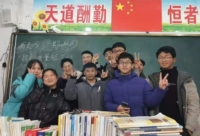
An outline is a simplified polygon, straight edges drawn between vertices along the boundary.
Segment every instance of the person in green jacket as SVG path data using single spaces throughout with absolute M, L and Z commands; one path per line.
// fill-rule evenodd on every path
M 44 69 L 42 64 L 41 61 L 37 60 L 38 59 L 33 59 L 28 62 L 27 67 L 23 75 L 17 78 L 13 83 L 11 89 L 11 95 L 9 99 L 7 101 L 3 108 L 2 115 L 3 116 L 14 117 L 18 117 L 18 113 L 23 100 L 33 89 L 39 87 L 40 89 L 43 85 L 42 75 L 43 69 Z

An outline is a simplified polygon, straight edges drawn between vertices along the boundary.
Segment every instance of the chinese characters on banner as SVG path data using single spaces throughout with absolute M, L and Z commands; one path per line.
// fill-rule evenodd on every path
M 173 0 L 132 0 L 75 0 L 68 2 L 61 0 L 56 1 L 52 0 L 44 1 L 46 0 L 34 0 L 34 10 L 32 24 L 31 26 L 33 31 L 44 31 L 49 29 L 53 29 L 55 31 L 121 31 L 144 32 L 173 32 L 177 31 L 182 32 L 200 32 L 200 16 L 199 12 L 200 4 L 197 0 L 178 0 L 178 5 L 176 0 Z
M 182 6 L 180 5 L 170 5 L 168 10 L 168 14 L 170 18 L 170 24 L 182 24 L 182 17 L 183 15 L 181 14 Z M 197 13 L 198 15 L 197 7 L 195 6 L 189 5 L 184 11 L 185 14 L 184 19 L 188 20 L 187 21 L 187 24 L 197 24 Z
M 90 22 L 91 14 L 91 5 L 78 5 L 75 7 L 74 5 L 70 4 L 66 5 L 67 6 L 63 5 L 62 7 L 62 10 L 60 12 L 57 10 L 58 6 L 56 5 L 47 5 L 48 10 L 45 11 L 48 17 L 45 20 L 46 23 L 51 20 L 56 23 L 59 21 L 62 23 L 88 23 L 92 23 Z M 106 8 L 105 10 L 104 5 L 94 5 L 93 8 L 94 8 L 93 19 L 93 23 L 106 23 Z M 62 18 L 63 19 L 59 20 L 54 16 L 56 14 L 62 14 Z M 76 22 L 74 20 L 74 14 L 75 10 L 77 10 L 76 21 Z

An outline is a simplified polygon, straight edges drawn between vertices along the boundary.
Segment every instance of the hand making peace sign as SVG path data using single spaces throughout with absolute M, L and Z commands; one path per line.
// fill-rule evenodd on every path
M 68 75 L 63 71 L 62 78 L 64 79 L 68 79 Z
M 135 54 L 134 66 L 137 70 L 138 69 L 140 68 L 141 60 L 140 62 L 139 52 L 138 54 L 138 58 L 135 52 L 134 54 Z
M 102 71 L 101 78 L 107 78 L 108 74 L 108 69 L 105 73 L 103 69 Z
M 168 82 L 167 78 L 169 74 L 165 74 L 167 75 L 162 79 L 162 73 L 160 73 L 159 87 L 160 89 L 165 90 L 167 87 L 169 83 Z
M 92 62 L 95 63 L 97 62 L 101 53 L 99 52 L 93 56 Z

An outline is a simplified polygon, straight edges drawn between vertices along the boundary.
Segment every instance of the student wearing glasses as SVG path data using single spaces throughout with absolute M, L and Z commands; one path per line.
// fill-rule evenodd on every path
M 164 97 L 167 91 L 168 82 L 167 79 L 168 74 L 163 78 L 159 78 L 159 83 L 155 89 L 153 90 L 152 88 L 144 78 L 138 77 L 134 71 L 132 69 L 135 65 L 133 56 L 132 55 L 125 52 L 119 55 L 118 60 L 118 70 L 115 71 L 115 77 L 113 80 L 109 81 L 106 87 L 106 89 L 104 97 L 104 103 L 106 110 L 110 111 L 119 112 L 126 112 L 126 113 L 131 115 L 132 116 L 148 116 L 148 113 L 147 108 L 154 107 L 158 106 Z M 126 103 L 127 107 L 123 107 L 122 103 Z
M 111 61 L 111 65 L 107 65 L 106 70 L 108 70 L 108 79 L 110 80 L 114 78 L 115 76 L 115 70 L 117 69 L 117 65 L 115 65 L 115 61 L 117 61 L 120 54 L 126 52 L 126 46 L 125 44 L 121 42 L 116 42 L 118 43 L 113 44 L 112 48 L 112 52 L 113 52 L 111 57 Z M 135 64 L 132 70 L 139 76 L 141 75 L 141 72 L 139 71 L 142 71 L 143 67 L 141 67 L 142 65 L 142 63 L 139 58 L 139 53 L 138 55 L 138 59 L 135 53 L 135 62 L 134 62 Z M 115 60 L 112 59 L 113 57 Z
M 188 73 L 179 70 L 173 65 L 176 61 L 176 52 L 174 48 L 170 46 L 166 46 L 159 48 L 156 54 L 158 61 L 162 71 L 154 73 L 148 76 L 147 80 L 152 87 L 155 88 L 159 83 L 159 73 L 162 73 L 162 77 L 163 77 L 168 74 L 169 89 L 161 103 L 157 108 L 153 109 L 150 110 L 150 115 L 154 115 L 160 112 L 174 119 L 181 125 L 184 127 L 184 131 L 183 136 L 188 136 L 193 134 L 193 136 L 199 136 L 200 132 L 200 128 L 198 123 L 197 122 L 198 117 L 200 112 L 199 97 L 196 86 L 193 79 L 192 75 Z

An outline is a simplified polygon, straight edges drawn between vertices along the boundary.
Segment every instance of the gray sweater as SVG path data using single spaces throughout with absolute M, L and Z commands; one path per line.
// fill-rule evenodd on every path
M 69 100 L 73 100 L 78 99 L 78 107 L 79 109 L 88 110 L 98 110 L 102 111 L 106 109 L 104 109 L 103 100 L 104 96 L 105 88 L 107 84 L 108 80 L 103 81 L 102 82 L 100 78 L 96 78 L 97 82 L 92 86 L 87 82 L 85 77 L 83 77 L 83 82 L 76 84 L 76 79 L 69 79 L 66 85 L 66 87 L 64 93 L 66 99 Z

